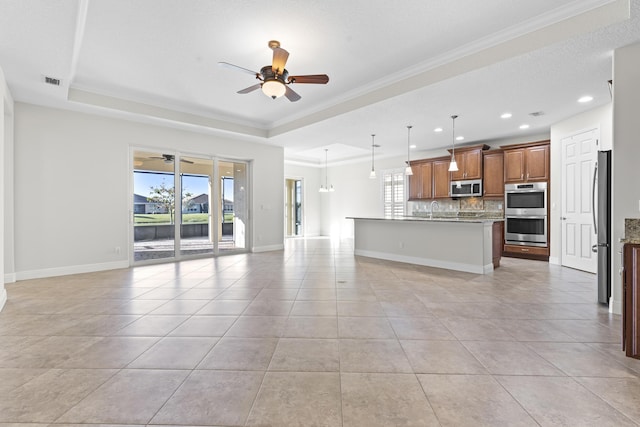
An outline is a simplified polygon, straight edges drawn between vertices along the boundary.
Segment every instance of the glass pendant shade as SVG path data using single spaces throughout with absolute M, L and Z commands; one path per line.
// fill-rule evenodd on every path
M 452 155 L 450 163 L 448 170 L 450 172 L 454 172 L 459 170 L 454 155 Z
M 286 87 L 281 81 L 277 80 L 266 80 L 262 85 L 262 90 L 264 94 L 274 99 L 275 99 L 284 95 L 286 91 Z
M 327 192 L 334 192 L 335 190 L 332 184 L 330 187 L 328 184 L 328 149 L 325 149 L 325 184 L 320 186 L 319 191 L 320 192 L 322 193 Z
M 412 127 L 413 126 L 409 125 L 407 127 L 408 131 L 407 146 L 407 159 L 406 163 L 407 165 L 405 169 L 405 175 L 408 176 L 412 176 L 413 174 L 412 169 L 410 163 L 410 132 Z
M 452 152 L 450 164 L 448 170 L 450 172 L 454 172 L 459 170 L 455 158 L 455 119 L 459 116 L 455 115 L 451 115 L 452 121 Z
M 375 142 L 375 133 L 370 136 L 372 137 L 371 152 L 371 171 L 369 177 L 370 179 L 374 179 L 376 178 L 376 174 L 374 164 L 374 150 L 376 146 L 374 140 Z

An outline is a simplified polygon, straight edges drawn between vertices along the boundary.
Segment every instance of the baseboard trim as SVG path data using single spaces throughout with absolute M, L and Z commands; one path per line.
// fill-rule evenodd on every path
M 561 265 L 560 258 L 556 257 L 549 257 L 549 261 L 547 261 L 551 264 L 557 265 Z
M 69 266 L 35 270 L 31 270 L 19 272 L 16 273 L 16 278 L 18 281 L 51 277 L 85 273 L 117 269 L 128 268 L 129 265 L 128 261 L 115 261 L 115 262 Z
M 15 283 L 16 281 L 16 274 L 14 273 L 5 273 L 4 278 L 4 283 Z
M 258 246 L 252 248 L 252 252 L 256 253 L 263 252 L 273 251 L 284 250 L 284 244 L 276 244 L 278 245 Z
M 0 290 L 0 310 L 1 312 L 7 300 L 7 293 L 5 288 L 3 286 Z
M 613 314 L 622 314 L 622 301 L 618 301 L 611 297 L 609 301 L 609 312 Z
M 354 255 L 405 263 L 445 269 L 480 274 L 486 274 L 492 272 L 494 268 L 492 263 L 482 266 L 431 259 L 427 258 L 413 257 L 375 251 L 357 249 L 354 251 Z

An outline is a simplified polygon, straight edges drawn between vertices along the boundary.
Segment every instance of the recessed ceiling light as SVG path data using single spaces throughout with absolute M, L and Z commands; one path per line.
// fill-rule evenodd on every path
M 415 149 L 417 146 L 415 144 L 411 144 L 410 147 L 411 149 Z
M 442 132 L 443 130 L 443 128 L 439 127 L 438 127 L 434 129 L 434 132 Z
M 460 141 L 464 140 L 464 136 L 458 136 L 457 135 L 456 140 Z
M 510 113 L 503 113 L 500 117 L 503 119 L 507 119 L 512 117 L 512 114 Z
M 583 96 L 580 98 L 578 100 L 579 103 L 587 103 L 592 101 L 594 97 L 586 95 L 588 96 Z
M 527 129 L 531 126 L 528 124 L 523 124 L 518 128 L 523 129 Z

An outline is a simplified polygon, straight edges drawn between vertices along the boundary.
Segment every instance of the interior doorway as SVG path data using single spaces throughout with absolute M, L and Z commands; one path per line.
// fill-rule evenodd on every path
M 597 243 L 597 236 L 595 231 L 594 176 L 597 159 L 597 146 L 598 130 L 594 129 L 571 136 L 562 139 L 562 222 L 561 226 L 562 242 L 562 265 L 573 268 L 593 273 L 597 272 L 597 253 L 592 250 L 593 245 Z
M 286 237 L 297 237 L 303 235 L 303 181 L 300 179 L 285 179 L 285 233 Z

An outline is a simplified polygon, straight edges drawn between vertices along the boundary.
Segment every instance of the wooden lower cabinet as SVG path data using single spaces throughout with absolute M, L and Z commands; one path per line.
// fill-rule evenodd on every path
M 640 359 L 640 245 L 634 244 L 625 244 L 623 248 L 624 264 L 623 293 L 623 349 L 628 357 Z
M 504 233 L 504 221 L 497 221 L 493 223 L 492 232 L 492 257 L 493 265 L 494 269 L 500 267 L 500 260 L 502 256 L 503 251 Z
M 532 259 L 543 260 L 548 261 L 549 253 L 549 247 L 544 247 L 530 246 L 516 245 L 504 244 L 504 250 L 503 255 L 507 256 Z

